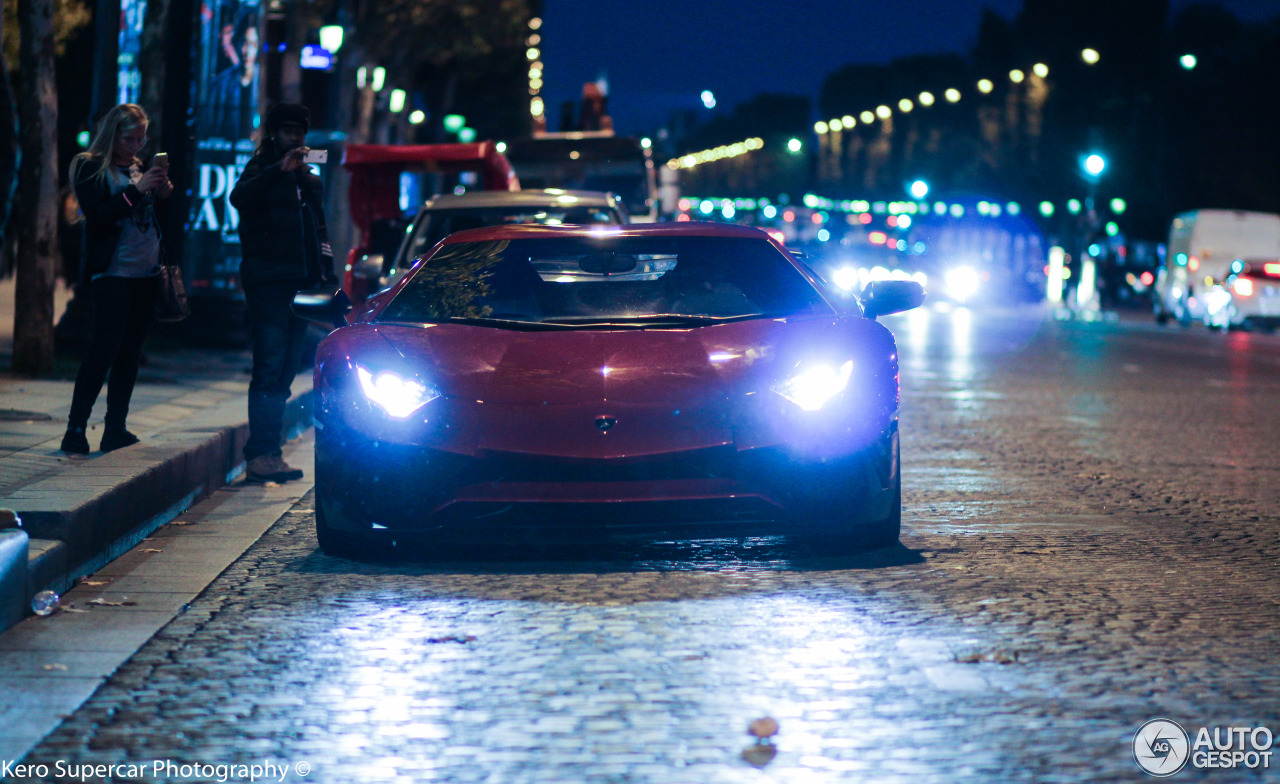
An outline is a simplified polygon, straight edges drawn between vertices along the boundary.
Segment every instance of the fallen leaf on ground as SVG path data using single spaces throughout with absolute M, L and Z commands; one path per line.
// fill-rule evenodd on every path
M 117 601 L 100 598 L 89 600 L 88 604 L 100 606 L 136 606 L 138 602 L 125 600 L 121 601 Z
M 993 651 L 971 653 L 957 656 L 955 660 L 959 663 L 987 663 L 1010 664 L 1019 662 L 1019 652 L 1015 650 L 997 649 Z
M 143 548 L 140 552 L 149 553 L 162 553 L 163 551 L 162 549 L 152 548 Z
M 761 739 L 769 738 L 777 734 L 779 730 L 779 725 L 776 719 L 767 716 L 755 720 L 750 723 L 748 727 L 748 733 L 751 735 Z
M 49 671 L 67 671 L 68 669 L 67 665 L 58 663 L 52 663 L 43 665 L 42 669 Z
M 742 753 L 742 758 L 749 764 L 757 768 L 762 768 L 769 764 L 775 757 L 777 753 L 777 748 L 771 744 L 765 743 L 751 745 L 745 748 Z

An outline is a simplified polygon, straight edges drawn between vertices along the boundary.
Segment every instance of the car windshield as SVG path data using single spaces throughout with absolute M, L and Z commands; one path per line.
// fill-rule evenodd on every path
M 408 248 L 407 259 L 415 259 L 428 251 L 439 241 L 450 234 L 467 229 L 515 224 L 580 225 L 610 225 L 621 223 L 620 213 L 609 207 L 566 203 L 553 205 L 520 205 L 432 210 L 425 212 L 415 229 Z
M 831 315 L 834 311 L 784 255 L 763 238 L 667 237 L 559 237 L 449 244 L 428 260 L 379 315 L 380 322 L 478 321 L 514 328 L 581 328 L 627 326 L 696 326 L 731 320 L 812 314 Z

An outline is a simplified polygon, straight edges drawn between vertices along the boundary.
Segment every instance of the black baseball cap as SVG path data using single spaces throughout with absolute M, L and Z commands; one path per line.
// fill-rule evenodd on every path
M 294 103 L 277 103 L 268 110 L 266 121 L 266 127 L 268 131 L 285 126 L 296 126 L 301 128 L 305 131 L 309 129 L 310 113 L 306 106 Z

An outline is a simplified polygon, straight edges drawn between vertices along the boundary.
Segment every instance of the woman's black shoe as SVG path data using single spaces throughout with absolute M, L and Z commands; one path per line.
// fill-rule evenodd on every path
M 119 431 L 105 431 L 100 444 L 101 451 L 108 452 L 139 443 L 139 438 L 125 429 Z M 87 451 L 87 441 L 86 443 L 86 453 Z
M 89 443 L 83 428 L 68 428 L 61 442 L 60 450 L 66 453 L 75 454 L 87 455 L 90 450 Z

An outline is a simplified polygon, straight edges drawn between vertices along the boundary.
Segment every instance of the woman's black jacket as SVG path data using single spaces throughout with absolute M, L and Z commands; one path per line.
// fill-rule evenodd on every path
M 123 227 L 121 222 L 135 209 L 141 207 L 149 197 L 140 192 L 135 185 L 130 184 L 120 193 L 112 195 L 109 184 L 102 178 L 97 176 L 101 170 L 102 162 L 90 159 L 81 164 L 77 172 L 74 187 L 80 210 L 84 217 L 84 239 L 79 281 L 86 284 L 94 276 L 107 271 L 115 254 Z M 159 234 L 161 221 L 157 214 L 156 229 Z

